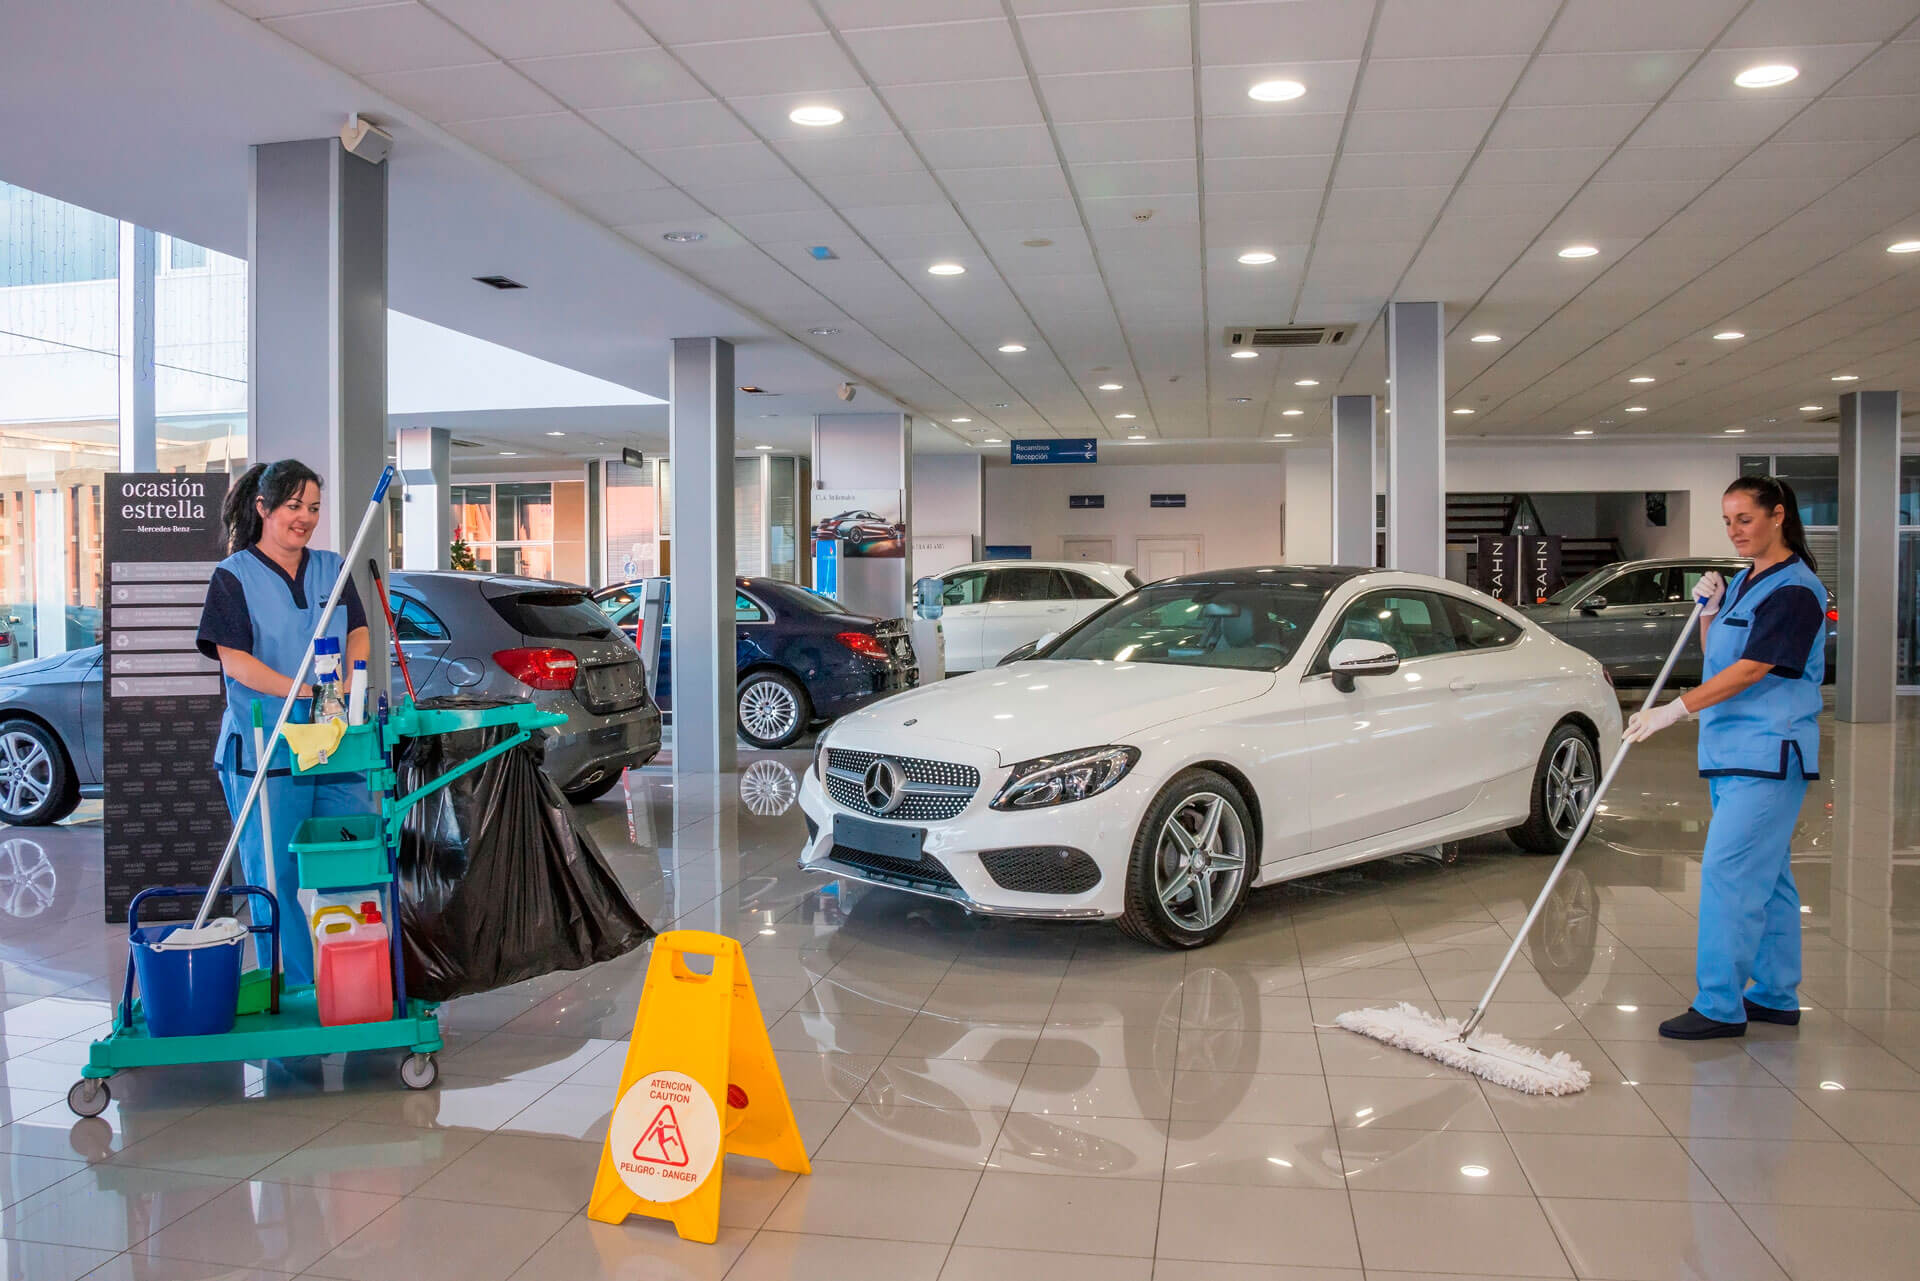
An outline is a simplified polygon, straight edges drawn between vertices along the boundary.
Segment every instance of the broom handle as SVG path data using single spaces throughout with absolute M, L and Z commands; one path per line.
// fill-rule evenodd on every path
M 195 921 L 195 929 L 204 925 L 230 866 L 252 807 L 261 794 L 267 775 L 271 752 L 278 743 L 299 697 L 300 686 L 312 663 L 313 644 L 324 635 L 345 585 L 350 581 L 352 561 L 382 507 L 388 487 L 395 474 L 395 468 L 389 464 L 382 473 L 327 599 L 314 632 L 291 679 L 291 685 L 271 734 L 266 739 L 265 754 L 258 757 L 253 780 L 240 808 L 233 818 L 233 827 Z M 266 856 L 270 862 L 274 851 L 266 849 Z
M 1463 1024 L 1458 1039 L 1463 1041 L 1477 1029 L 1527 936 L 1540 914 L 1554 886 L 1588 831 L 1599 805 L 1606 795 L 1633 744 L 1623 738 L 1589 803 L 1484 994 Z M 1653 707 L 1680 655 L 1694 634 L 1704 603 L 1696 600 L 1677 641 L 1665 661 L 1641 706 L 1642 712 Z

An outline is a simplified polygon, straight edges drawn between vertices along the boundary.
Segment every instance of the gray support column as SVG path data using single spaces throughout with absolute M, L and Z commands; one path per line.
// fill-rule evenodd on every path
M 154 321 L 155 232 L 124 221 L 119 224 L 118 309 L 118 411 L 120 471 L 149 472 L 158 469 L 155 412 Z
M 1372 395 L 1342 395 L 1333 397 L 1332 448 L 1332 515 L 1333 535 L 1331 562 L 1338 565 L 1371 567 L 1376 560 L 1374 482 L 1376 444 L 1375 399 Z
M 1442 304 L 1435 302 L 1396 302 L 1388 304 L 1388 376 L 1390 380 L 1388 438 L 1386 567 L 1444 577 L 1446 570 L 1445 502 L 1445 384 Z
M 450 466 L 451 430 L 432 427 L 407 427 L 398 430 L 396 461 L 403 486 L 402 533 L 403 568 L 410 570 L 449 570 L 452 529 L 450 501 Z
M 820 509 L 820 494 L 868 491 L 867 504 L 883 504 L 897 491 L 901 520 L 907 524 L 909 550 L 914 527 L 912 487 L 912 416 L 896 412 L 816 415 L 813 437 L 814 520 L 824 519 L 836 512 Z M 909 558 L 843 558 L 839 567 L 840 583 L 836 597 L 853 611 L 883 618 L 904 618 L 912 608 Z M 802 535 L 808 541 L 801 554 L 812 557 L 810 536 Z
M 1840 397 L 1840 459 L 1838 599 L 1841 613 L 1837 661 L 1836 718 L 1850 722 L 1886 722 L 1893 719 L 1897 628 L 1898 502 L 1900 459 L 1900 397 L 1898 391 L 1856 391 Z
M 737 732 L 734 587 L 735 553 L 733 497 L 734 427 L 734 346 L 716 338 L 675 338 L 670 369 L 669 455 L 671 460 L 673 520 L 671 574 L 674 644 L 672 665 L 675 769 L 691 772 L 728 772 L 735 768 Z
M 387 170 L 346 153 L 336 137 L 254 146 L 249 231 L 249 458 L 256 462 L 298 457 L 323 475 L 327 498 L 314 544 L 345 553 L 386 461 L 387 317 Z M 369 534 L 352 567 L 362 600 L 373 600 L 364 565 L 371 556 L 387 567 L 388 542 L 384 522 Z M 372 657 L 387 654 L 389 643 L 380 610 L 369 611 Z M 370 662 L 373 688 L 384 691 L 389 664 Z

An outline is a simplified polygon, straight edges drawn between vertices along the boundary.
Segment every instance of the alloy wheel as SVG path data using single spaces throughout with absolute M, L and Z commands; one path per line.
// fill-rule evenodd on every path
M 1205 790 L 1186 797 L 1162 825 L 1154 855 L 1155 892 L 1169 918 L 1183 929 L 1199 933 L 1212 928 L 1227 916 L 1236 901 L 1246 872 L 1247 844 L 1244 828 L 1236 811 L 1223 795 Z
M 741 693 L 739 703 L 739 718 L 751 737 L 761 741 L 774 741 L 789 735 L 795 727 L 799 713 L 798 703 L 791 691 L 778 681 L 762 680 L 750 685 Z
M 1558 838 L 1569 839 L 1593 798 L 1597 780 L 1594 752 L 1584 737 L 1574 736 L 1564 741 L 1554 753 L 1549 765 L 1545 788 L 1547 818 Z
M 43 745 L 35 737 L 15 730 L 0 736 L 0 800 L 9 814 L 25 814 L 36 809 L 48 799 L 53 789 L 53 770 L 51 758 Z

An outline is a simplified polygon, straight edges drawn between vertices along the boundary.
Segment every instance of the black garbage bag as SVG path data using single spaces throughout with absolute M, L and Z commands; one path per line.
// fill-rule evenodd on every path
M 577 969 L 625 954 L 650 939 L 655 933 L 630 903 L 590 835 L 575 824 L 569 804 L 541 766 L 541 741 L 537 736 L 455 780 L 411 808 L 404 822 L 398 859 L 407 995 L 432 1002 L 482 992 L 555 971 Z M 473 758 L 514 734 L 512 727 L 492 727 L 408 740 L 398 760 L 399 792 L 404 795 Z M 502 705 L 500 701 L 454 697 L 424 700 L 421 708 L 476 708 Z

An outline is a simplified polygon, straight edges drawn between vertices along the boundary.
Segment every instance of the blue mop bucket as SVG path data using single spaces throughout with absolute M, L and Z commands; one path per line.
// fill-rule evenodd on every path
M 130 980 L 137 977 L 147 1032 L 154 1037 L 219 1035 L 232 1031 L 235 1024 L 244 944 L 250 928 L 230 918 L 214 921 L 196 932 L 186 922 L 139 926 L 136 913 L 141 900 L 153 894 L 178 895 L 178 890 L 148 890 L 137 896 L 129 908 Z M 124 1020 L 131 1024 L 131 981 Z M 178 938 L 184 932 L 192 937 Z

